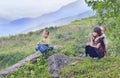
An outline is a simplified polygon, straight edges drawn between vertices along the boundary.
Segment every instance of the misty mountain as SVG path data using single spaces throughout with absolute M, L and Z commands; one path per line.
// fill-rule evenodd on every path
M 53 22 L 54 24 L 52 25 L 63 25 L 67 24 L 76 20 L 81 20 L 86 18 L 91 17 L 95 15 L 95 12 L 91 10 L 88 10 L 88 11 L 81 13 L 77 15 L 64 18 L 58 20 Z
M 0 25 L 3 24 L 11 22 L 10 21 L 6 19 L 2 18 L 0 18 Z
M 87 7 L 87 6 L 84 1 L 85 0 L 78 0 L 76 1 L 65 6 L 64 6 L 55 12 L 50 13 L 46 14 L 43 15 L 35 18 L 23 18 L 14 20 L 10 22 L 4 23 L 6 22 L 2 23 L 0 20 L 1 25 L 0 23 L 0 36 L 7 35 L 11 35 L 21 33 L 25 33 L 31 31 L 38 30 L 46 27 L 53 26 L 58 26 L 62 25 L 67 24 L 75 20 L 81 20 L 82 18 L 86 18 L 94 15 L 94 12 L 89 8 L 91 7 Z
M 35 27 L 33 27 L 23 31 L 25 33 L 26 32 L 33 31 L 39 29 L 43 27 L 43 28 L 46 27 L 55 26 L 59 26 L 63 25 L 68 24 L 71 22 L 76 21 L 74 20 L 79 20 L 83 19 L 94 16 L 95 14 L 95 12 L 91 10 L 88 10 L 88 11 L 81 13 L 77 15 L 63 18 L 56 20 L 52 22 L 47 23 L 49 22 L 42 24 L 41 24 Z

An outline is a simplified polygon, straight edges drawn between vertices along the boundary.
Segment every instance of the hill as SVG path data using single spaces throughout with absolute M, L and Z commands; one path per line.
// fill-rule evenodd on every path
M 85 0 L 76 0 L 76 1 L 69 4 L 65 5 L 59 9 L 54 12 L 52 12 L 38 16 L 33 18 L 27 17 L 17 19 L 8 21 L 8 22 L 2 19 L 0 19 L 0 36 L 4 36 L 13 35 L 20 33 L 24 33 L 32 31 L 37 30 L 50 26 L 57 26 L 61 25 L 65 24 L 64 25 L 69 23 L 75 20 L 77 20 L 88 17 L 93 16 L 94 14 L 93 10 L 87 6 L 87 4 L 83 1 Z M 7 30 L 7 34 L 6 32 Z M 88 12 L 89 11 L 91 12 Z M 85 13 L 86 12 L 88 13 Z
M 60 51 L 50 51 L 46 57 L 40 56 L 37 63 L 35 64 L 28 63 L 28 64 L 19 70 L 19 71 L 12 75 L 8 76 L 8 78 L 18 78 L 25 77 L 34 78 L 38 77 L 45 78 L 51 78 L 50 74 L 49 74 L 47 65 L 46 60 L 48 56 L 57 53 L 61 53 L 67 55 L 71 57 L 75 57 L 79 55 L 80 53 L 84 53 L 84 44 L 90 41 L 89 36 L 90 38 L 90 34 L 94 26 L 97 26 L 96 18 L 87 18 L 89 19 L 84 19 L 80 21 L 75 21 L 67 25 L 58 27 L 51 27 L 47 28 L 50 32 L 50 37 L 53 45 L 64 45 L 65 47 L 66 48 Z M 62 78 L 97 78 L 95 77 L 99 78 L 103 77 L 108 78 L 119 78 L 120 76 L 118 72 L 120 72 L 119 67 L 120 67 L 119 60 L 119 50 L 118 45 L 115 45 L 120 42 L 118 41 L 117 40 L 115 44 L 113 41 L 110 40 L 112 40 L 114 32 L 115 31 L 110 29 L 112 28 L 108 26 L 106 36 L 107 34 L 108 41 L 110 46 L 109 53 L 109 57 L 106 57 L 100 60 L 96 60 L 88 58 L 78 60 L 78 63 L 72 66 L 70 66 L 66 67 L 61 70 Z M 43 30 L 39 30 L 35 32 L 30 32 L 27 34 L 20 34 L 15 36 L 5 37 L 1 37 L 0 40 L 0 69 L 3 69 L 9 66 L 14 64 L 25 57 L 35 52 L 34 48 L 35 48 L 37 41 L 38 43 L 41 37 L 42 31 Z M 119 39 L 119 35 L 117 38 Z M 112 34 L 109 33 L 113 32 L 112 33 Z

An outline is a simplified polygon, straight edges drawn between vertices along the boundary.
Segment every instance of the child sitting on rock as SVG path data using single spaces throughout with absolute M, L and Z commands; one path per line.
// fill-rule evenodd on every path
M 50 42 L 51 44 L 49 37 L 49 31 L 48 30 L 44 30 L 42 36 L 43 38 L 42 39 L 38 44 L 36 48 L 36 51 L 38 51 L 42 53 L 44 56 L 48 51 L 53 49 L 54 48 L 50 47 Z

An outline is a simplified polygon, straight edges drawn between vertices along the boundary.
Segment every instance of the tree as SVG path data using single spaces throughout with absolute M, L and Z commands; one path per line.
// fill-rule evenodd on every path
M 92 9 L 96 11 L 98 18 L 97 17 L 98 21 L 98 24 L 101 25 L 105 25 L 107 27 L 107 31 L 106 33 L 110 42 L 109 45 L 110 43 L 109 48 L 110 48 L 109 51 L 111 54 L 111 55 L 115 56 L 119 56 L 120 54 L 119 52 L 120 50 L 119 46 L 120 47 L 119 43 L 120 45 L 120 30 L 119 32 L 120 26 L 120 0 L 85 0 L 85 1 L 88 5 L 88 6 L 92 7 Z
M 93 10 L 95 10 L 97 13 L 99 18 L 100 16 L 100 19 L 98 23 L 99 24 L 101 25 L 102 24 L 108 19 L 111 18 L 117 21 L 120 21 L 120 0 L 85 0 L 85 2 L 89 5 L 87 6 L 91 6 Z

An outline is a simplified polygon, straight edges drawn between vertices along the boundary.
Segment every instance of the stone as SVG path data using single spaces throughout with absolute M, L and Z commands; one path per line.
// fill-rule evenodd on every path
M 66 66 L 67 66 L 72 63 L 76 61 L 75 60 L 63 54 L 55 54 L 51 56 L 48 58 L 48 65 L 50 74 L 55 78 L 60 78 L 60 69 Z

